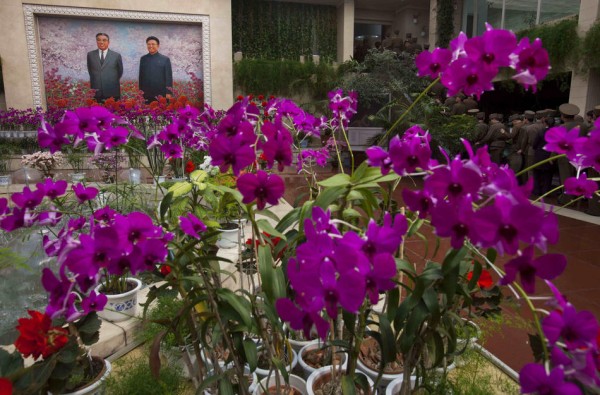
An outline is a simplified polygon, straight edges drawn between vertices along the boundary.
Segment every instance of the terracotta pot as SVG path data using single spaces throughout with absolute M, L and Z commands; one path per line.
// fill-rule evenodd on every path
M 102 359 L 104 363 L 104 367 L 103 369 L 94 380 L 82 388 L 76 391 L 62 394 L 60 395 L 104 395 L 105 391 L 105 382 L 112 370 L 111 364 L 107 359 Z M 102 358 L 96 357 L 92 357 L 95 359 L 100 359 Z M 49 395 L 53 394 L 49 392 Z
M 107 321 L 114 322 L 118 322 L 126 320 L 136 315 L 137 309 L 137 295 L 142 286 L 142 282 L 140 280 L 133 278 L 127 278 L 127 282 L 136 284 L 132 290 L 122 294 L 114 294 L 112 295 L 106 294 L 108 301 L 103 311 L 98 312 L 98 316 Z M 98 285 L 95 290 L 98 293 L 102 292 L 103 285 Z
M 321 385 L 328 382 L 330 379 L 332 366 L 326 366 L 316 370 L 308 377 L 307 382 L 307 395 L 314 395 L 316 389 L 320 388 Z M 366 376 L 369 386 L 370 390 L 369 395 L 375 394 L 374 386 L 374 382 L 367 376 Z M 364 374 L 359 372 L 355 372 L 358 374 Z
M 275 375 L 271 373 L 271 375 L 260 380 L 253 393 L 255 395 L 269 394 L 269 392 L 265 392 L 264 388 L 268 390 L 272 388 L 276 390 L 276 382 Z M 303 395 L 308 395 L 306 381 L 298 376 L 294 375 L 289 375 L 289 385 L 299 393 Z M 283 376 L 278 372 L 279 379 L 281 384 L 285 383 Z M 278 388 L 282 388 L 281 386 Z

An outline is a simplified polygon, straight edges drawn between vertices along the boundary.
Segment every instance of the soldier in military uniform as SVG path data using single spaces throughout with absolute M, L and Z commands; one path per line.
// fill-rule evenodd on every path
M 487 123 L 485 123 L 485 113 L 479 111 L 475 109 L 475 110 L 469 110 L 469 114 L 474 111 L 477 119 L 477 123 L 475 127 L 474 132 L 473 144 L 476 148 L 480 148 L 482 146 L 481 142 L 487 134 L 489 127 Z
M 524 144 L 523 135 L 526 133 L 521 133 L 521 129 L 523 125 L 522 115 L 514 114 L 509 119 L 509 123 L 512 124 L 509 135 L 509 139 L 510 147 L 507 160 L 509 166 L 515 174 L 521 170 L 523 166 L 522 144 Z
M 478 109 L 478 104 L 473 97 L 474 96 L 467 96 L 463 101 L 463 103 L 467 109 L 467 111 L 475 109 Z
M 544 119 L 545 119 L 546 111 L 544 110 L 540 110 L 535 113 L 535 121 L 526 127 L 526 153 L 524 153 L 526 160 L 525 168 L 529 168 L 535 164 L 535 150 L 533 146 L 537 135 L 545 128 Z M 529 171 L 527 177 L 527 178 L 533 178 L 533 171 Z M 527 111 L 526 114 L 527 117 Z
M 506 145 L 506 141 L 509 137 L 509 134 L 505 125 L 500 122 L 501 116 L 500 114 L 495 113 L 490 115 L 490 125 L 487 134 L 481 142 L 482 145 L 488 145 L 490 155 L 491 159 L 494 163 L 501 164 L 503 151 Z
M 455 98 L 455 102 L 452 107 L 451 110 L 451 115 L 463 115 L 467 113 L 467 108 L 463 103 L 464 95 L 460 94 L 458 94 Z

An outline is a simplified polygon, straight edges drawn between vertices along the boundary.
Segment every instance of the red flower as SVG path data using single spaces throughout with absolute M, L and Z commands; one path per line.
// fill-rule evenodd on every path
M 263 101 L 264 100 L 264 96 L 262 95 L 258 95 L 257 99 L 260 101 Z
M 162 275 L 165 276 L 169 275 L 171 272 L 171 267 L 165 264 L 164 264 L 160 266 L 159 270 Z
M 5 378 L 0 378 L 0 395 L 12 395 L 12 388 L 13 386 L 11 381 Z
M 195 166 L 192 160 L 188 160 L 185 166 L 185 171 L 186 173 L 190 173 L 194 171 L 195 170 Z
M 244 99 L 245 98 L 241 95 L 238 95 L 237 97 L 237 101 L 240 101 Z
M 494 283 L 490 273 L 487 270 L 483 269 L 479 278 L 477 282 L 478 286 L 482 289 L 488 288 L 493 286 Z M 470 281 L 473 275 L 472 271 L 467 274 L 467 280 Z
M 58 327 L 51 327 L 51 321 L 50 317 L 37 311 L 29 310 L 28 312 L 31 318 L 19 318 L 17 329 L 21 334 L 15 342 L 16 349 L 25 357 L 32 356 L 36 359 L 40 356 L 46 358 L 65 346 L 68 341 L 68 330 Z

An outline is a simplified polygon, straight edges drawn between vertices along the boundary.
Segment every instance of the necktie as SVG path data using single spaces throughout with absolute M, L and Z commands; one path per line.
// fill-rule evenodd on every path
M 105 59 L 105 52 L 103 51 L 101 51 L 101 55 L 100 62 L 102 65 Z

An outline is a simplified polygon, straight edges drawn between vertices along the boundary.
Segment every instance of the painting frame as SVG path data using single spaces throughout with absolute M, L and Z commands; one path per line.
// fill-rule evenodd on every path
M 156 12 L 85 8 L 81 7 L 54 6 L 23 4 L 25 23 L 26 40 L 32 87 L 33 107 L 42 107 L 45 103 L 45 95 L 43 69 L 41 59 L 40 33 L 38 27 L 38 16 L 53 16 L 105 20 L 114 20 L 138 22 L 150 22 L 192 24 L 196 24 L 201 26 L 203 85 L 204 103 L 211 105 L 212 91 L 211 87 L 210 46 L 210 20 L 209 15 L 168 13 Z

